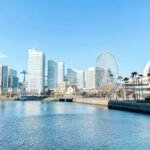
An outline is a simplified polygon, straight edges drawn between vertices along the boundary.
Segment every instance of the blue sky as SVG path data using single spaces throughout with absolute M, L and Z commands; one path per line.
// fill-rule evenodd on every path
M 1 0 L 0 3 L 0 63 L 11 67 L 20 71 L 27 68 L 27 54 L 29 48 L 37 48 L 37 49 L 45 52 L 47 59 L 60 60 L 64 61 L 67 67 L 72 67 L 78 69 L 86 69 L 91 66 L 95 65 L 98 54 L 104 49 L 111 51 L 116 58 L 119 66 L 120 74 L 124 76 L 129 74 L 133 71 L 142 72 L 146 63 L 150 60 L 150 1 L 148 0 Z M 3 55 L 9 56 L 7 58 Z

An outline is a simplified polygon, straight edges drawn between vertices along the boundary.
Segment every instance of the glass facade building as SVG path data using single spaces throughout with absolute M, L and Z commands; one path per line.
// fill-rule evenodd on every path
M 75 69 L 69 68 L 67 70 L 67 80 L 71 83 L 77 83 L 77 71 Z
M 48 63 L 48 74 L 47 81 L 48 89 L 53 90 L 57 87 L 58 83 L 57 81 L 58 79 L 58 66 L 57 62 L 53 61 L 54 60 L 49 60 Z
M 9 77 L 8 83 L 8 87 L 11 88 L 17 88 L 18 86 L 19 80 L 17 76 L 17 71 L 12 69 L 9 69 L 8 72 L 8 79 Z
M 67 80 L 71 83 L 72 83 L 76 84 L 78 89 L 83 89 L 84 87 L 84 71 L 80 70 L 77 70 L 70 68 L 67 70 Z
M 9 92 L 8 91 L 8 66 L 6 66 L 0 65 L 0 94 L 5 93 Z
M 8 90 L 8 66 L 3 66 L 2 69 L 2 89 L 6 91 Z

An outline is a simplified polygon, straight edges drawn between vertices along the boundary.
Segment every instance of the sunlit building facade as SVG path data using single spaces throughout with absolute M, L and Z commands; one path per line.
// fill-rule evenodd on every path
M 57 82 L 58 86 L 64 82 L 64 78 L 65 74 L 64 76 L 65 68 L 64 62 L 59 62 L 57 63 L 58 67 L 58 84 Z
M 84 71 L 80 70 L 80 72 L 78 69 L 77 74 L 77 85 L 78 89 L 83 89 L 84 87 Z
M 88 68 L 85 72 L 85 88 L 89 90 L 96 90 L 94 89 L 99 88 L 102 81 L 101 81 L 103 73 L 102 70 L 96 67 L 92 67 Z
M 34 50 L 35 49 L 30 49 L 28 52 L 28 92 L 32 94 L 39 94 L 43 92 L 44 92 L 45 80 L 45 56 L 43 52 Z

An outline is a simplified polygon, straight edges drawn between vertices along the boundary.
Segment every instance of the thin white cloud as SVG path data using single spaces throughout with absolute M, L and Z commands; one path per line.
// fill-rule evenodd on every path
M 8 56 L 4 54 L 0 54 L 0 58 L 7 58 Z

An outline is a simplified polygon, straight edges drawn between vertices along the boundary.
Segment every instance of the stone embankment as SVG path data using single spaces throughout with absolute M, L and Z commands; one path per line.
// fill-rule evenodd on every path
M 42 101 L 50 101 L 52 102 L 55 101 L 53 102 L 58 101 L 58 98 L 54 97 L 49 97 L 47 98 L 46 98 Z
M 14 97 L 12 97 L 4 96 L 0 95 L 0 101 L 13 101 L 14 99 Z
M 80 103 L 88 104 L 97 105 L 104 106 L 108 106 L 109 99 L 99 98 L 75 98 L 74 97 L 73 102 Z
M 103 106 L 107 107 L 111 109 L 124 110 L 136 112 L 142 113 L 146 113 L 150 114 L 150 103 L 144 103 L 144 100 L 143 102 L 131 100 L 111 100 L 104 98 L 106 99 L 102 98 L 92 98 L 94 97 L 88 98 L 76 97 L 76 98 L 74 97 L 72 102 L 79 103 L 95 105 Z M 43 100 L 46 101 L 59 101 L 60 98 L 53 97 L 49 98 L 51 97 L 48 98 Z
M 72 102 L 78 103 L 89 104 L 96 105 L 105 106 L 109 107 L 108 106 L 109 99 L 99 98 L 89 98 L 75 97 L 77 98 L 74 97 Z M 61 98 L 48 98 L 43 101 L 60 101 L 58 100 L 63 98 Z
M 137 112 L 143 113 L 147 113 L 150 114 L 150 103 L 147 103 L 130 100 L 131 101 L 127 100 L 124 100 L 126 101 L 109 101 L 108 106 L 110 109 L 114 109 L 125 110 Z

